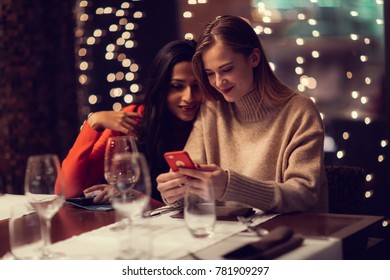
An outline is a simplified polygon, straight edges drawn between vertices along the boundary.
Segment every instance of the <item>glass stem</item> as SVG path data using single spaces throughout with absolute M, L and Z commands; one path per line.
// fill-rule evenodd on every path
M 46 218 L 41 218 L 41 231 L 44 243 L 43 250 L 43 256 L 49 256 L 50 254 L 51 236 L 50 237 L 51 231 L 51 220 Z

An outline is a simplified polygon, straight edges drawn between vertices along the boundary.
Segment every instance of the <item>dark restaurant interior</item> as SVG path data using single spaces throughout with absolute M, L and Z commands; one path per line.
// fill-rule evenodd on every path
M 81 126 L 90 113 L 102 110 L 118 110 L 130 103 L 142 103 L 143 87 L 151 60 L 160 48 L 169 41 L 181 38 L 192 38 L 196 40 L 204 26 L 218 15 L 227 14 L 239 15 L 248 19 L 261 39 L 271 64 L 279 78 L 294 89 L 307 95 L 317 104 L 325 125 L 325 165 L 329 168 L 351 166 L 364 170 L 363 183 L 352 181 L 355 190 L 339 190 L 329 196 L 344 204 L 334 212 L 386 216 L 378 235 L 390 235 L 390 72 L 389 33 L 390 5 L 388 1 L 362 0 L 349 1 L 323 0 L 279 1 L 261 0 L 117 0 L 113 1 L 93 0 L 19 0 L 0 0 L 0 192 L 22 195 L 27 156 L 43 153 L 55 153 L 63 160 L 76 138 Z M 353 198 L 350 192 L 359 193 Z

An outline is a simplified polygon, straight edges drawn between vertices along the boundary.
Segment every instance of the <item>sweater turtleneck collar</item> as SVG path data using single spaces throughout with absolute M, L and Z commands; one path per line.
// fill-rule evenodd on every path
M 255 89 L 246 95 L 241 98 L 236 102 L 231 104 L 236 116 L 240 121 L 247 122 L 255 122 L 261 120 L 269 114 L 269 111 L 263 108 L 260 95 Z

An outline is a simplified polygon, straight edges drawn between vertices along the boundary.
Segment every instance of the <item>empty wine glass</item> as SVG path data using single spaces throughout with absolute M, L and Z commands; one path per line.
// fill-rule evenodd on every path
M 104 162 L 104 176 L 109 185 L 114 185 L 116 180 L 115 176 L 116 175 L 112 176 L 111 171 L 111 166 L 113 157 L 118 153 L 127 153 L 138 152 L 138 150 L 134 137 L 130 136 L 113 136 L 109 137 L 106 144 Z
M 112 196 L 112 205 L 115 210 L 123 219 L 121 246 L 122 249 L 121 254 L 118 258 L 122 258 L 133 259 L 138 258 L 149 250 L 147 245 L 137 246 L 132 242 L 137 237 L 132 237 L 137 227 L 142 227 L 142 220 L 143 214 L 148 207 L 151 193 L 151 183 L 149 171 L 144 155 L 140 153 L 122 153 L 114 156 L 111 168 L 111 172 L 116 178 L 114 193 Z
M 44 240 L 43 253 L 43 259 L 55 259 L 63 257 L 63 254 L 55 253 L 50 250 L 51 240 L 50 234 L 51 230 L 51 218 L 57 213 L 64 203 L 64 199 L 62 191 L 63 185 L 60 169 L 60 165 L 58 157 L 52 154 L 47 154 L 43 155 L 35 155 L 28 158 L 25 177 L 25 194 L 30 204 L 39 215 L 41 222 L 42 235 Z M 55 194 L 55 187 L 56 181 L 60 186 Z
M 186 191 L 184 199 L 184 217 L 187 227 L 192 235 L 197 238 L 203 238 L 211 236 L 213 234 L 216 221 L 216 212 L 214 196 L 213 188 L 210 186 L 204 186 L 201 188 L 196 188 L 189 186 Z

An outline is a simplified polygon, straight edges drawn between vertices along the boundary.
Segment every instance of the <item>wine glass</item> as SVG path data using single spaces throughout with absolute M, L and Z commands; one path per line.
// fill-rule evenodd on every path
M 63 257 L 63 254 L 55 253 L 50 250 L 51 242 L 50 231 L 51 233 L 51 218 L 57 213 L 64 203 L 64 199 L 62 191 L 63 185 L 60 168 L 60 164 L 57 155 L 51 154 L 46 154 L 44 155 L 35 155 L 28 158 L 25 177 L 25 194 L 29 203 L 33 207 L 40 217 L 42 234 L 44 241 L 43 252 L 42 254 L 44 259 L 54 259 Z M 56 180 L 60 187 L 55 191 Z
M 197 188 L 189 186 L 186 191 L 184 199 L 184 217 L 186 225 L 193 237 L 198 238 L 205 238 L 210 236 L 213 234 L 216 221 L 216 210 L 215 205 L 214 194 L 212 186 L 202 186 L 201 188 Z
M 112 202 L 113 207 L 118 214 L 123 218 L 125 231 L 123 231 L 122 252 L 121 252 L 124 258 L 136 258 L 147 250 L 146 245 L 144 248 L 135 246 L 137 244 L 132 244 L 132 239 L 133 229 L 136 230 L 136 226 L 142 223 L 143 214 L 148 207 L 151 193 L 151 181 L 148 166 L 144 155 L 140 153 L 121 153 L 114 156 L 111 167 L 111 175 L 116 177 L 115 188 L 113 189 Z
M 138 152 L 138 150 L 134 137 L 130 136 L 113 136 L 109 137 L 106 144 L 104 162 L 104 176 L 106 180 L 112 187 L 115 183 L 116 177 L 111 175 L 111 166 L 113 157 L 118 153 L 125 153 Z

